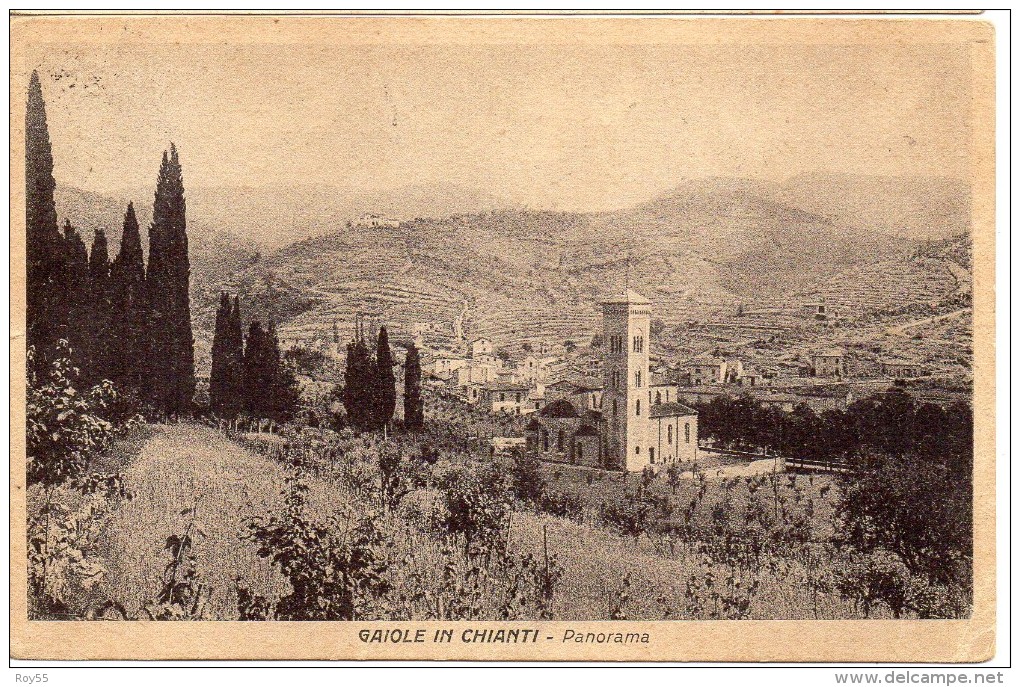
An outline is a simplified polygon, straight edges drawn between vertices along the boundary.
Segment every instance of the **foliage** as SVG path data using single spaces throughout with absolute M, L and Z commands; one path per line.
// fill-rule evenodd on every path
M 970 475 L 960 475 L 962 467 L 948 453 L 937 457 L 906 453 L 897 455 L 868 453 L 855 460 L 856 470 L 840 479 L 844 495 L 837 512 L 840 539 L 852 548 L 865 554 L 884 549 L 897 555 L 912 573 L 925 576 L 935 583 L 969 586 L 973 544 Z
M 508 475 L 507 466 L 500 461 L 457 466 L 449 466 L 439 471 L 435 478 L 442 495 L 446 509 L 446 516 L 440 524 L 441 530 L 444 534 L 463 537 L 466 550 L 474 543 L 484 552 L 501 551 L 505 548 L 506 533 L 512 506 L 512 482 Z
M 82 394 L 73 386 L 79 374 L 67 357 L 56 357 L 45 372 L 45 379 L 30 372 L 27 394 L 26 415 L 27 480 L 29 485 L 38 484 L 51 487 L 82 475 L 87 467 L 91 457 L 108 447 L 114 436 L 114 427 L 109 418 L 118 396 L 111 383 L 105 382 Z M 60 341 L 56 349 L 65 355 L 71 351 L 66 341 Z M 30 366 L 34 362 L 35 350 L 29 349 Z
M 512 489 L 515 497 L 526 503 L 537 503 L 546 489 L 546 483 L 543 475 L 542 464 L 536 455 L 526 452 L 517 452 L 512 459 Z
M 292 418 L 296 412 L 300 395 L 293 369 L 283 363 L 279 349 L 279 344 L 274 325 L 270 322 L 268 330 L 263 329 L 260 321 L 256 320 L 251 323 L 245 344 L 242 368 L 242 392 L 245 413 L 254 418 L 267 419 L 282 423 Z
M 373 513 L 334 515 L 324 524 L 313 523 L 305 513 L 307 485 L 291 477 L 285 497 L 285 513 L 267 519 L 255 518 L 249 522 L 252 537 L 258 545 L 258 556 L 271 560 L 289 582 L 293 590 L 273 604 L 249 593 L 238 595 L 244 606 L 238 610 L 243 618 L 253 619 L 261 614 L 280 620 L 353 620 L 362 617 L 361 608 L 367 599 L 380 597 L 389 591 L 390 585 L 385 576 L 388 566 L 385 556 L 384 538 L 374 521 Z
M 404 427 L 412 431 L 420 431 L 424 426 L 424 405 L 421 386 L 421 371 L 420 354 L 414 344 L 410 344 L 407 350 L 405 361 L 403 406 L 404 412 Z
M 576 495 L 552 489 L 545 489 L 535 502 L 538 509 L 543 512 L 557 517 L 566 518 L 580 522 L 583 521 L 584 509 L 582 500 Z
M 177 148 L 171 143 L 169 153 L 164 151 L 157 179 L 152 222 L 149 231 L 149 258 L 145 281 L 149 302 L 149 345 L 147 354 L 150 394 L 150 400 L 157 411 L 171 416 L 191 413 L 195 387 L 194 341 L 191 322 L 189 287 L 190 267 L 186 229 L 184 186 Z
M 119 475 L 94 475 L 87 478 L 77 479 L 64 486 L 48 488 L 40 510 L 30 513 L 27 522 L 27 553 L 29 596 L 29 618 L 72 618 L 69 596 L 89 590 L 102 580 L 107 571 L 102 559 L 97 555 L 97 541 L 117 499 L 129 497 Z
M 372 387 L 372 424 L 374 428 L 380 429 L 388 426 L 394 414 L 396 401 L 396 383 L 394 371 L 395 362 L 390 349 L 387 330 L 384 325 L 378 332 L 376 355 L 376 372 Z
M 169 560 L 164 568 L 161 587 L 155 600 L 143 607 L 143 611 L 149 620 L 207 620 L 206 608 L 210 590 L 200 581 L 196 557 L 194 553 L 194 536 L 204 537 L 204 532 L 196 525 L 195 518 L 198 502 L 194 506 L 181 511 L 181 516 L 190 516 L 183 534 L 169 536 L 165 541 L 164 550 L 169 556 Z
M 909 605 L 909 587 L 910 573 L 898 556 L 882 550 L 874 550 L 868 553 L 852 555 L 836 568 L 838 572 L 836 588 L 845 598 L 850 599 L 864 618 L 870 618 L 875 605 L 880 602 L 884 603 L 889 607 L 896 618 L 900 618 Z
M 235 418 L 244 405 L 243 371 L 244 365 L 243 341 L 239 300 L 236 296 L 232 303 L 228 294 L 223 291 L 216 316 L 212 348 L 212 362 L 209 386 L 210 400 L 210 409 L 214 416 L 225 418 Z
M 110 273 L 111 323 L 111 335 L 117 343 L 112 347 L 110 363 L 110 376 L 124 393 L 133 393 L 140 397 L 147 397 L 149 380 L 147 369 L 147 355 L 149 331 L 149 302 L 145 282 L 145 267 L 139 226 L 133 205 L 129 202 L 125 214 L 119 252 L 112 264 Z
M 45 106 L 38 72 L 32 71 L 27 96 L 25 128 L 26 256 L 26 292 L 27 344 L 37 351 L 33 362 L 45 367 L 49 361 L 51 349 L 64 334 L 57 316 L 62 296 L 62 261 L 63 244 L 59 235 L 54 195 L 56 184 L 53 174 L 53 159 Z

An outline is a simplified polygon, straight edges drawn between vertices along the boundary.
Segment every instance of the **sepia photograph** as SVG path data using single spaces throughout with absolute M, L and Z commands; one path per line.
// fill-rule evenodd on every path
M 993 172 L 990 154 L 994 32 L 980 20 L 518 18 L 28 15 L 11 17 L 11 115 L 12 327 L 12 500 L 13 656 L 20 658 L 468 658 L 604 660 L 898 659 L 983 660 L 994 642 Z M 772 647 L 760 621 L 799 621 L 798 632 Z M 323 621 L 337 641 L 304 643 Z

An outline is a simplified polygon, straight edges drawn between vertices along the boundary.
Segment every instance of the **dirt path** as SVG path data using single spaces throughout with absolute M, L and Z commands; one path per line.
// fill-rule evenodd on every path
M 885 330 L 888 334 L 901 337 L 908 336 L 905 330 L 930 323 L 938 322 L 959 316 L 970 311 L 972 308 L 964 308 L 959 310 L 939 315 L 928 317 L 889 327 Z M 945 342 L 948 343 L 957 343 L 955 342 Z
M 267 587 L 278 587 L 280 583 L 256 554 L 254 544 L 242 537 L 248 518 L 278 511 L 285 476 L 281 467 L 232 443 L 213 429 L 200 425 L 176 425 L 155 425 L 146 429 L 149 435 L 128 464 L 121 466 L 132 499 L 120 505 L 107 526 L 102 546 L 110 570 L 100 590 L 105 597 L 121 602 L 132 615 L 157 594 L 168 557 L 163 548 L 168 536 L 183 533 L 192 516 L 181 513 L 186 509 L 195 508 L 195 551 L 204 582 L 212 588 L 210 610 L 220 617 L 233 617 L 237 605 L 232 580 L 243 571 L 245 579 L 263 580 Z

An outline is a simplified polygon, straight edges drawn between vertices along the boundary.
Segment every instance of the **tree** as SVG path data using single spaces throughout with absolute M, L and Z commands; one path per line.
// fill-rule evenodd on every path
M 243 380 L 243 402 L 244 411 L 255 418 L 266 418 L 268 406 L 266 395 L 271 385 L 273 372 L 271 366 L 268 336 L 259 321 L 255 320 L 251 323 L 245 343 L 244 351 L 242 376 Z
M 361 430 L 370 429 L 372 424 L 372 386 L 374 382 L 375 363 L 363 339 L 359 336 L 347 345 L 347 356 L 342 399 L 350 424 L 355 428 Z
M 88 358 L 92 328 L 89 319 L 89 259 L 84 240 L 67 219 L 64 228 L 64 260 L 61 267 L 62 295 L 59 301 L 59 318 L 63 323 L 63 337 L 69 341 L 71 349 L 71 361 L 82 371 L 86 371 L 91 363 Z
M 225 417 L 224 411 L 234 390 L 230 387 L 228 354 L 230 322 L 232 315 L 232 307 L 230 299 L 226 292 L 222 292 L 216 315 L 211 353 L 211 366 L 209 387 L 210 409 L 215 416 Z
M 113 338 L 112 325 L 112 311 L 111 271 L 106 234 L 101 228 L 95 232 L 89 258 L 89 311 L 88 316 L 92 333 L 90 341 L 88 378 L 94 381 L 111 378 L 111 351 L 116 343 Z
M 396 403 L 396 383 L 394 371 L 394 362 L 388 340 L 388 334 L 384 325 L 379 331 L 377 341 L 375 380 L 372 386 L 373 427 L 377 429 L 381 429 L 387 426 L 393 417 Z
M 226 328 L 225 363 L 225 401 L 222 411 L 225 417 L 233 418 L 243 411 L 245 394 L 244 387 L 244 339 L 239 297 L 235 295 Z
M 194 344 L 190 315 L 189 285 L 190 271 L 183 179 L 177 150 L 171 142 L 169 156 L 164 152 L 156 187 L 150 238 L 149 265 L 146 279 L 151 305 L 151 320 L 149 360 L 151 365 L 152 400 L 156 408 L 170 415 L 190 412 L 195 389 Z
M 414 344 L 409 344 L 405 360 L 404 387 L 404 396 L 403 403 L 405 428 L 412 430 L 420 430 L 424 425 L 424 411 L 421 392 L 421 374 L 420 355 Z
M 30 78 L 27 99 L 25 126 L 26 240 L 26 306 L 27 344 L 36 350 L 35 363 L 44 369 L 54 345 L 61 335 L 60 327 L 55 310 L 60 296 L 60 263 L 64 245 L 59 234 L 54 197 L 56 183 L 53 176 L 53 160 L 45 107 L 38 73 L 33 71 Z
M 111 299 L 111 321 L 112 337 L 115 342 L 110 351 L 110 374 L 114 382 L 126 392 L 142 396 L 147 395 L 148 385 L 146 358 L 148 354 L 149 322 L 147 293 L 145 283 L 145 268 L 139 226 L 132 203 L 129 203 L 125 215 L 120 250 L 111 267 L 110 285 Z
M 300 395 L 298 384 L 292 367 L 284 362 L 280 353 L 279 342 L 274 322 L 270 320 L 266 340 L 267 344 L 266 359 L 270 369 L 270 382 L 267 392 L 267 399 L 266 416 L 278 422 L 286 422 L 293 417 L 297 407 Z

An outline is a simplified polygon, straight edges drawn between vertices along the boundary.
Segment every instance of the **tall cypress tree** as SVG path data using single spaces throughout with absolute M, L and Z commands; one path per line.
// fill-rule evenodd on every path
M 263 418 L 268 417 L 267 391 L 272 385 L 272 374 L 268 336 L 257 319 L 250 326 L 245 344 L 242 370 L 244 411 L 253 418 Z
M 63 332 L 62 337 L 70 341 L 72 360 L 86 378 L 91 363 L 89 356 L 92 328 L 89 319 L 89 257 L 84 241 L 76 229 L 66 219 L 64 229 L 64 259 L 61 272 L 62 292 L 59 309 Z
M 191 410 L 195 386 L 194 361 L 194 343 L 190 315 L 189 283 L 190 273 L 183 178 L 177 150 L 171 142 L 169 156 L 164 151 L 155 193 L 152 224 L 149 231 L 150 244 L 149 261 L 146 281 L 150 299 L 151 335 L 150 359 L 152 383 L 152 401 L 157 408 L 169 414 L 187 413 Z
M 109 260 L 107 239 L 105 233 L 101 228 L 95 232 L 89 258 L 89 321 L 91 329 L 89 356 L 89 377 L 93 382 L 111 378 L 111 350 L 115 343 L 113 339 L 111 313 L 111 268 Z
M 403 403 L 405 428 L 412 430 L 420 430 L 424 424 L 424 417 L 421 393 L 421 377 L 420 354 L 413 343 L 408 346 L 405 360 L 404 391 Z
M 244 346 L 243 329 L 239 297 L 235 296 L 227 323 L 225 349 L 225 387 L 226 401 L 223 410 L 226 417 L 234 418 L 244 410 Z
M 343 402 L 350 424 L 357 429 L 362 430 L 371 429 L 373 425 L 373 388 L 375 379 L 375 364 L 362 337 L 358 336 L 347 346 L 347 358 L 344 381 Z
M 372 388 L 372 394 L 373 424 L 375 428 L 380 429 L 388 425 L 394 414 L 396 403 L 396 383 L 394 371 L 394 361 L 388 341 L 388 333 L 385 326 L 381 326 L 377 337 L 376 366 Z
M 279 345 L 279 341 L 274 322 L 270 319 L 266 340 L 267 344 L 266 361 L 270 369 L 271 382 L 266 394 L 267 407 L 266 416 L 278 422 L 285 422 L 293 418 L 296 411 L 299 398 L 299 390 L 297 381 L 292 368 L 285 364 L 282 358 Z
M 225 417 L 224 410 L 227 405 L 230 393 L 229 364 L 229 354 L 230 320 L 232 316 L 232 308 L 229 296 L 226 292 L 222 292 L 216 315 L 211 355 L 211 367 L 209 388 L 210 410 L 216 416 Z
M 149 389 L 146 359 L 148 354 L 148 305 L 145 281 L 145 268 L 139 226 L 133 206 L 130 202 L 125 213 L 120 249 L 111 267 L 111 326 L 114 342 L 110 352 L 110 376 L 124 390 L 142 397 L 148 396 Z
M 26 183 L 26 289 L 27 345 L 36 347 L 36 365 L 45 366 L 53 346 L 60 335 L 57 310 L 60 297 L 61 263 L 64 244 L 59 233 L 54 196 L 53 158 L 41 85 L 37 72 L 33 70 L 28 88 L 25 125 Z

